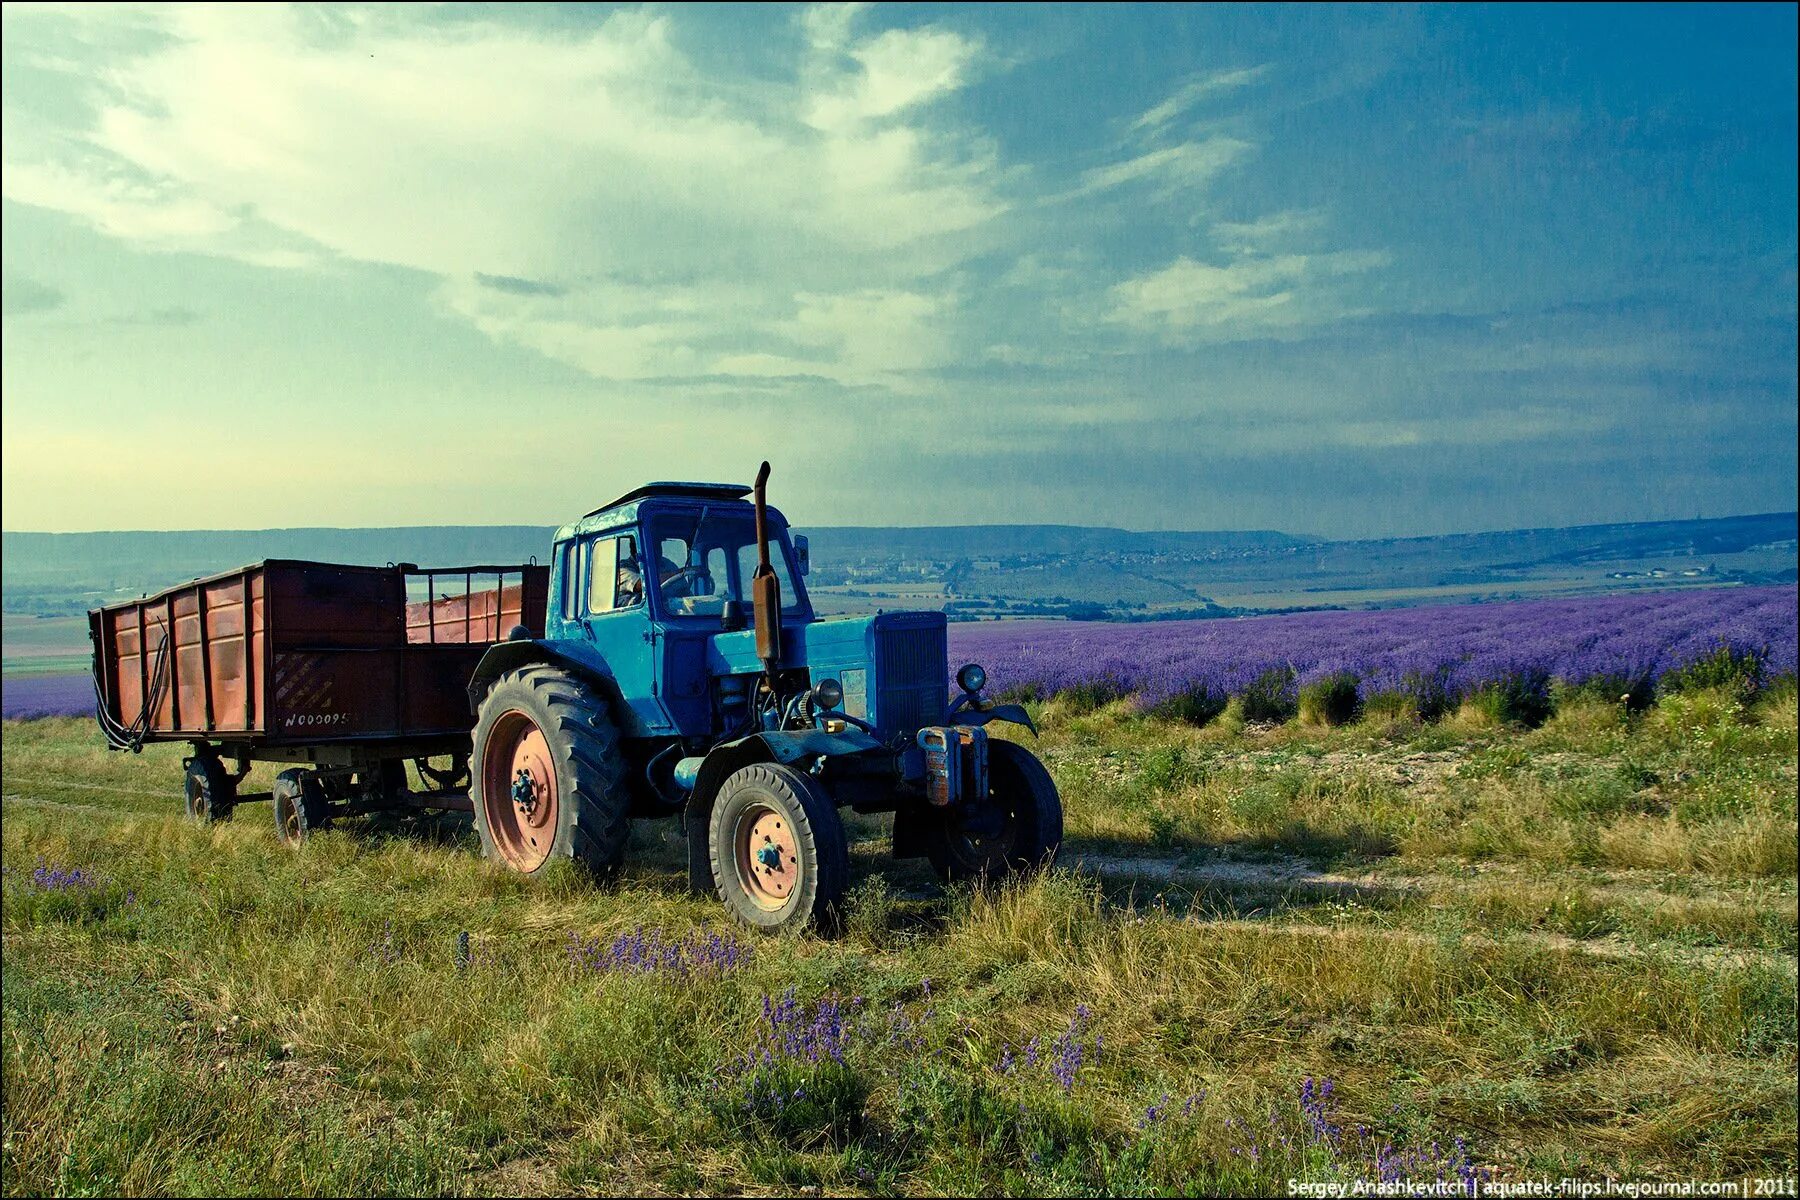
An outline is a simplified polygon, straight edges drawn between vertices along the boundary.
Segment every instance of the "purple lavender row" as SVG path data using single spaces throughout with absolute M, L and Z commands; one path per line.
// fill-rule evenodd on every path
M 1082 685 L 1106 684 L 1156 703 L 1201 689 L 1215 695 L 1238 695 L 1271 670 L 1291 671 L 1299 685 L 1344 671 L 1356 677 L 1364 694 L 1438 686 L 1452 697 L 1532 671 L 1573 684 L 1614 679 L 1640 686 L 1725 648 L 1759 657 L 1768 676 L 1792 674 L 1796 664 L 1798 592 L 1791 586 L 1769 586 L 1483 604 L 1121 625 L 1071 622 L 996 622 L 951 625 L 952 659 L 981 662 L 998 687 L 1024 687 L 1045 695 Z

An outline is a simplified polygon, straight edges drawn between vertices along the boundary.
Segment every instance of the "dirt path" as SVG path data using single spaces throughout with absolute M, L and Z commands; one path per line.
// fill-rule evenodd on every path
M 1341 892 L 1346 897 L 1396 891 L 1419 896 L 1442 890 L 1470 892 L 1480 885 L 1532 879 L 1528 873 L 1510 864 L 1481 864 L 1461 873 L 1435 872 L 1397 874 L 1375 871 L 1348 874 L 1319 869 L 1303 860 L 1227 861 L 1185 865 L 1178 859 L 1122 857 L 1090 852 L 1060 856 L 1058 864 L 1111 881 L 1150 881 L 1167 886 L 1217 886 L 1279 889 L 1310 888 Z M 1697 946 L 1665 939 L 1635 941 L 1614 933 L 1589 939 L 1535 930 L 1521 930 L 1497 937 L 1475 934 L 1460 935 L 1463 942 L 1490 945 L 1524 942 L 1545 949 L 1616 959 L 1669 959 L 1693 965 L 1740 966 L 1754 963 L 1797 969 L 1795 954 L 1750 948 Z M 1438 934 L 1358 923 L 1328 924 L 1271 917 L 1208 918 L 1195 921 L 1199 926 L 1229 928 L 1257 921 L 1271 929 L 1303 936 L 1334 937 L 1378 937 L 1420 942 L 1440 942 Z M 1647 885 L 1655 873 L 1614 871 L 1598 882 L 1576 875 L 1540 882 L 1573 884 L 1618 897 L 1652 902 L 1669 898 L 1667 894 Z M 1729 887 L 1718 891 L 1731 896 Z

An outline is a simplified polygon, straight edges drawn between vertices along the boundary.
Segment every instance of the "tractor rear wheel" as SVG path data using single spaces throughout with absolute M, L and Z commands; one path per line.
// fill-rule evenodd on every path
M 570 673 L 544 665 L 532 665 L 503 674 L 484 698 L 474 732 L 471 798 L 484 854 L 531 878 L 541 875 L 557 858 L 572 858 L 598 878 L 612 873 L 622 858 L 628 835 L 629 800 L 618 734 L 602 698 Z
M 936 811 L 928 830 L 927 853 L 938 874 L 947 881 L 975 879 L 997 881 L 1009 875 L 1049 865 L 1059 847 L 1063 830 L 1062 806 L 1053 780 L 1038 758 L 1020 744 L 995 740 L 989 742 L 989 795 L 984 802 L 969 805 L 956 812 Z
M 849 882 L 847 839 L 836 807 L 820 786 L 807 774 L 779 764 L 765 763 L 742 767 L 725 780 L 714 800 L 708 833 L 712 873 L 719 896 L 736 918 L 759 930 L 772 932 L 831 926 Z
M 184 760 L 185 775 L 184 786 L 185 809 L 189 818 L 203 824 L 217 823 L 231 818 L 236 799 L 236 784 L 216 756 L 197 755 Z
M 294 768 L 278 773 L 273 785 L 271 797 L 277 838 L 285 844 L 297 847 L 325 825 L 329 816 L 329 804 L 323 788 L 315 772 L 302 768 Z

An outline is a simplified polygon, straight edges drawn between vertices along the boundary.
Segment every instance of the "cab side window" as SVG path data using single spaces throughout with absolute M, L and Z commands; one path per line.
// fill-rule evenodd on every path
M 582 601 L 590 541 L 573 541 L 564 546 L 562 568 L 562 614 L 565 620 L 578 620 L 583 614 Z
M 642 605 L 644 598 L 643 573 L 635 538 L 629 534 L 592 540 L 586 556 L 586 565 L 588 584 L 586 609 L 589 614 L 598 615 Z

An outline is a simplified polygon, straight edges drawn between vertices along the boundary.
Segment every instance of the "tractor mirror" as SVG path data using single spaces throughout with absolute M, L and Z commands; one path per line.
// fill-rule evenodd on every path
M 803 576 L 808 575 L 810 570 L 810 561 L 809 542 L 807 536 L 802 534 L 793 537 L 793 546 L 797 563 L 798 573 Z

